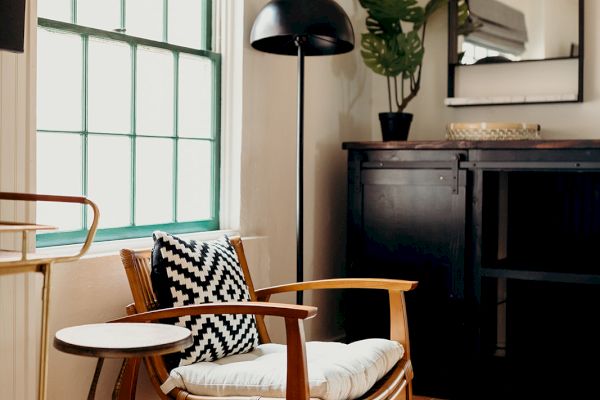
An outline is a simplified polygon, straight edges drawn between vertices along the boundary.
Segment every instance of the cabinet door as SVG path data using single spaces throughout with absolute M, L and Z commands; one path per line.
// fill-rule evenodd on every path
M 362 169 L 360 179 L 360 195 L 350 199 L 351 214 L 359 212 L 360 218 L 350 218 L 349 235 L 349 247 L 350 276 L 397 278 L 419 281 L 418 289 L 406 294 L 412 355 L 415 372 L 415 391 L 420 394 L 448 397 L 455 390 L 451 386 L 457 369 L 456 362 L 463 336 L 464 263 L 467 195 L 466 190 L 467 171 L 445 169 Z M 360 298 L 354 293 L 350 304 L 362 310 L 360 319 L 366 315 L 368 319 L 350 325 L 349 332 L 354 339 L 361 337 L 387 337 L 389 326 L 387 295 L 378 293 L 361 294 Z

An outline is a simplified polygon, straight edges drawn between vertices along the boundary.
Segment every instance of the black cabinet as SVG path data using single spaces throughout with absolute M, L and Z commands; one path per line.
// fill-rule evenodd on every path
M 406 294 L 416 393 L 453 399 L 471 398 L 504 399 L 528 395 L 556 397 L 562 394 L 600 395 L 589 378 L 600 371 L 595 360 L 592 367 L 581 366 L 600 355 L 596 344 L 600 331 L 600 263 L 595 256 L 600 240 L 600 141 L 452 142 L 427 142 L 347 143 L 343 147 L 348 150 L 348 204 L 347 275 L 419 280 L 418 289 Z M 387 297 L 379 293 L 350 292 L 344 299 L 347 335 L 350 340 L 389 334 Z M 560 389 L 550 384 L 558 371 L 568 381 Z

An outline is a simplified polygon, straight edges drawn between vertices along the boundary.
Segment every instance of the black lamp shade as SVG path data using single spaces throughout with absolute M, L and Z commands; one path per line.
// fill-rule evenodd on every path
M 256 18 L 251 33 L 251 45 L 257 50 L 270 53 L 285 55 L 298 55 L 297 37 L 303 39 L 303 51 L 306 56 L 331 55 L 349 52 L 354 49 L 354 33 L 350 20 L 340 5 L 333 0 L 273 0 L 262 9 Z

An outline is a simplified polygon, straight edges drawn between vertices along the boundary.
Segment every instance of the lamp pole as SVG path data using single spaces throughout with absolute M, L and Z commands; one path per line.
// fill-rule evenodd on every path
M 303 172 L 304 144 L 304 56 L 323 56 L 347 53 L 354 49 L 354 33 L 351 22 L 342 7 L 334 0 L 271 0 L 264 6 L 255 19 L 250 36 L 252 47 L 262 52 L 298 57 L 297 153 L 296 230 L 296 245 L 297 257 L 296 274 L 298 283 L 304 279 L 303 256 L 303 215 L 303 196 L 304 176 Z M 303 292 L 297 292 L 297 304 L 303 304 Z
M 304 281 L 303 260 L 303 235 L 304 231 L 303 226 L 303 215 L 304 203 L 303 198 L 304 176 L 303 172 L 304 150 L 304 73 L 305 60 L 304 47 L 307 40 L 306 36 L 299 36 L 294 37 L 294 43 L 296 44 L 298 52 L 298 90 L 297 131 L 297 174 L 296 181 L 297 185 L 296 192 L 297 199 L 296 200 L 297 210 L 296 214 L 297 218 L 296 223 L 296 247 L 297 255 L 296 259 L 297 263 L 296 274 L 296 279 L 298 283 Z M 303 291 L 296 291 L 296 301 L 298 305 L 303 304 Z

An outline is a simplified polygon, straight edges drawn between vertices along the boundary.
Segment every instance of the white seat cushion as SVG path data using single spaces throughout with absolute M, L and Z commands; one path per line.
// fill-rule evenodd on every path
M 272 344 L 261 344 L 249 353 L 230 356 L 211 362 L 202 362 L 173 369 L 169 378 L 161 388 L 166 394 L 176 386 L 193 394 L 209 396 L 240 396 L 285 397 L 286 379 L 286 345 Z M 398 362 L 404 354 L 404 348 L 398 342 L 382 339 L 368 339 L 348 344 L 329 342 L 306 342 L 309 384 L 311 398 L 330 399 L 354 399 L 364 394 Z

